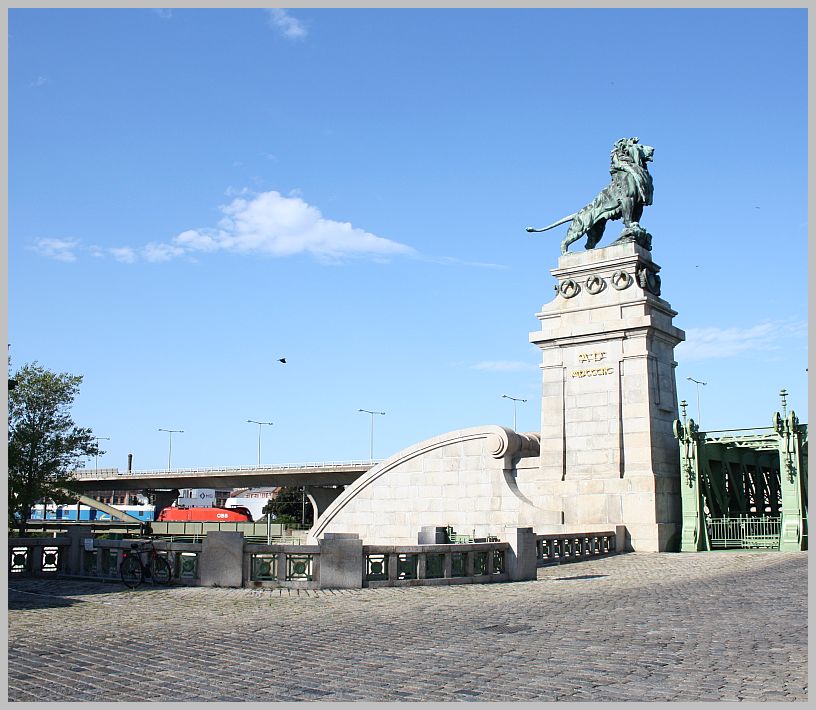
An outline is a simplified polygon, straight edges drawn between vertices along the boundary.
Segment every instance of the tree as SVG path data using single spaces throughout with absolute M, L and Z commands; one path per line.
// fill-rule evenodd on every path
M 9 528 L 17 527 L 22 536 L 32 506 L 39 501 L 66 503 L 76 500 L 64 492 L 71 489 L 70 470 L 77 467 L 80 459 L 102 453 L 89 428 L 78 427 L 73 421 L 70 411 L 83 377 L 64 373 L 54 373 L 35 362 L 24 366 L 11 376 L 16 385 L 8 393 L 8 448 Z
M 300 524 L 304 519 L 304 495 L 302 487 L 282 487 L 274 498 L 262 509 L 265 514 L 272 514 L 275 521 L 287 525 Z M 311 526 L 313 522 L 313 512 L 311 503 L 306 499 L 305 504 L 305 524 Z

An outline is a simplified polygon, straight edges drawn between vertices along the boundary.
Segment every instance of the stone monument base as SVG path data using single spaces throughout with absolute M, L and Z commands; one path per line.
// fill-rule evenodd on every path
M 677 414 L 674 349 L 685 334 L 671 324 L 676 313 L 662 297 L 659 270 L 647 249 L 634 241 L 561 256 L 557 268 L 550 271 L 557 280 L 555 298 L 537 314 L 542 328 L 529 337 L 542 351 L 542 409 L 539 471 L 518 484 L 523 493 L 563 509 L 563 529 L 591 531 L 620 524 L 626 525 L 633 550 L 661 551 L 673 547 L 680 523 L 679 456 L 671 425 Z

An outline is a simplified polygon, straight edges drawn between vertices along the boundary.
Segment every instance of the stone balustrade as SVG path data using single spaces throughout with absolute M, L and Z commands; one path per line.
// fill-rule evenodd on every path
M 261 587 L 300 589 L 332 589 L 395 586 L 412 586 L 502 582 L 535 579 L 537 566 L 592 558 L 613 553 L 624 548 L 615 541 L 624 531 L 536 535 L 530 527 L 505 530 L 504 540 L 461 544 L 364 545 L 356 534 L 328 533 L 315 544 L 267 544 L 245 540 L 241 532 L 212 531 L 200 542 L 185 542 L 155 539 L 155 550 L 169 561 L 175 583 L 194 586 Z M 52 575 L 117 580 L 123 553 L 129 550 L 134 539 L 97 539 L 86 529 L 76 527 L 61 537 L 9 538 L 10 577 Z

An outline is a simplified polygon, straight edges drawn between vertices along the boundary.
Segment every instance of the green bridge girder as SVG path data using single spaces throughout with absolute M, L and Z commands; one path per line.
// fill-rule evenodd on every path
M 794 412 L 786 413 L 784 389 L 782 395 L 782 414 L 775 412 L 771 427 L 703 432 L 686 414 L 683 402 L 683 420 L 674 420 L 674 433 L 680 448 L 682 524 L 680 551 L 704 551 L 734 547 L 776 549 L 786 551 L 807 549 L 808 510 L 807 489 L 807 424 L 800 424 Z

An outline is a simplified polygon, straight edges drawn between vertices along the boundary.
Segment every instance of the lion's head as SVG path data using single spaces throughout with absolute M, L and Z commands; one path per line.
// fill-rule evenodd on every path
M 619 139 L 615 144 L 612 151 L 612 158 L 613 162 L 624 162 L 636 165 L 646 169 L 646 163 L 653 160 L 654 148 L 650 146 L 639 144 L 637 137 Z

